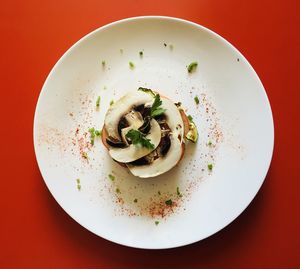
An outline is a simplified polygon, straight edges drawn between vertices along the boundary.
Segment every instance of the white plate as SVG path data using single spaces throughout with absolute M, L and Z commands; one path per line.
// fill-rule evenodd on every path
M 43 87 L 37 104 L 34 122 L 34 143 L 38 164 L 46 184 L 57 201 L 70 216 L 87 229 L 104 238 L 123 245 L 141 248 L 158 249 L 181 246 L 201 240 L 215 233 L 230 223 L 249 205 L 264 181 L 272 156 L 274 137 L 272 114 L 266 93 L 256 73 L 244 57 L 231 44 L 215 33 L 197 24 L 179 19 L 164 17 L 139 17 L 122 20 L 100 28 L 84 37 L 68 50 L 51 71 Z M 198 126 L 200 139 L 196 145 L 188 143 L 186 153 L 182 162 L 167 174 L 153 179 L 138 179 L 112 161 L 100 141 L 96 139 L 94 147 L 88 148 L 89 135 L 84 133 L 91 127 L 101 128 L 105 113 L 111 100 L 115 100 L 129 91 L 135 90 L 141 86 L 155 89 L 176 101 L 181 101 Z M 195 73 L 188 74 L 186 66 L 193 61 L 199 62 Z M 172 210 L 163 203 L 171 198 L 176 206 Z M 102 97 L 99 111 L 94 107 L 98 94 Z M 76 178 L 80 178 L 81 190 L 77 189 Z M 197 94 L 201 103 L 196 105 L 194 98 Z M 88 161 L 81 156 L 82 151 L 88 154 Z M 129 69 L 129 60 L 134 63 L 135 69 Z M 112 182 L 107 176 L 112 173 L 116 179 Z M 184 197 L 179 197 L 176 192 L 177 186 Z M 211 163 L 213 167 L 212 172 L 206 166 Z M 143 50 L 143 56 L 138 55 Z

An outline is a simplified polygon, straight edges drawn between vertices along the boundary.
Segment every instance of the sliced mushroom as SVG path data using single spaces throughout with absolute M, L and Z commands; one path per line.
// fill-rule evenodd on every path
M 151 149 L 137 145 L 130 144 L 128 147 L 124 148 L 115 148 L 113 147 L 109 148 L 109 153 L 111 157 L 115 160 L 119 162 L 126 163 L 132 162 L 143 157 L 147 155 L 155 149 L 159 145 L 161 138 L 161 130 L 159 124 L 153 119 L 150 121 L 151 129 L 150 133 L 145 136 L 146 139 L 149 139 L 154 146 L 154 149 Z
M 180 113 L 178 109 L 174 103 L 168 99 L 161 97 L 162 103 L 162 107 L 166 110 L 164 114 L 164 118 L 168 132 L 165 136 L 166 140 L 165 146 L 161 148 L 161 156 L 150 163 L 145 164 L 144 165 L 142 161 L 138 166 L 133 163 L 127 164 L 127 166 L 133 175 L 144 178 L 157 176 L 166 172 L 175 166 L 179 161 L 183 153 L 184 147 L 184 134 L 183 121 Z
M 146 103 L 153 102 L 153 98 L 151 95 L 141 91 L 137 91 L 132 93 L 127 94 L 120 99 L 111 106 L 108 110 L 105 117 L 105 121 L 104 123 L 106 130 L 109 135 L 110 136 L 118 140 L 122 140 L 118 130 L 118 125 L 121 119 L 134 107 L 145 104 Z

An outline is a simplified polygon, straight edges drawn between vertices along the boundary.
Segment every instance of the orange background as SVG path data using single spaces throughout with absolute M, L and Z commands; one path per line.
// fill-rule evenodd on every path
M 300 268 L 299 207 L 300 176 L 296 170 L 299 166 L 299 123 L 298 112 L 300 95 L 299 54 L 299 9 L 296 5 L 297 1 L 258 0 L 246 1 L 235 0 L 219 1 L 213 0 L 161 1 L 115 1 L 87 0 L 83 1 L 69 0 L 56 1 L 44 0 L 11 1 L 5 0 L 0 3 L 1 55 L 0 67 L 1 97 L 1 177 L 0 268 L 142 268 L 259 268 Z M 199 23 L 219 33 L 234 45 L 245 55 L 259 75 L 266 89 L 272 106 L 275 124 L 275 149 L 272 164 L 265 182 L 258 195 L 248 208 L 237 220 L 220 232 L 205 240 L 186 247 L 170 250 L 150 251 L 126 248 L 107 241 L 92 234 L 73 221 L 54 200 L 46 188 L 37 166 L 33 149 L 32 134 L 34 110 L 40 90 L 47 75 L 60 56 L 77 40 L 92 30 L 110 22 L 124 18 L 139 15 L 164 15 L 180 17 Z

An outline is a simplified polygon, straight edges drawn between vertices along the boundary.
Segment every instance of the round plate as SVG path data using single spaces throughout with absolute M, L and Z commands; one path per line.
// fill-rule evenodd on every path
M 273 119 L 267 96 L 261 82 L 253 69 L 239 51 L 217 34 L 197 24 L 179 19 L 164 17 L 138 17 L 115 22 L 100 28 L 84 37 L 68 50 L 50 72 L 39 97 L 34 120 L 34 145 L 38 164 L 45 182 L 51 193 L 64 210 L 81 225 L 101 237 L 120 244 L 139 248 L 158 249 L 182 246 L 201 240 L 215 233 L 233 221 L 250 203 L 262 185 L 271 161 L 274 140 Z M 154 89 L 176 102 L 181 102 L 187 113 L 191 115 L 198 128 L 199 138 L 196 144 L 187 142 L 184 158 L 175 168 L 161 176 L 149 179 L 140 179 L 133 176 L 128 171 L 111 160 L 99 137 L 95 137 L 95 143 L 91 146 L 89 128 L 101 129 L 105 114 L 112 100 L 116 100 L 129 91 L 136 91 L 140 86 Z M 189 74 L 186 67 L 192 62 L 198 62 L 198 67 Z M 96 106 L 97 96 L 101 96 L 100 107 Z

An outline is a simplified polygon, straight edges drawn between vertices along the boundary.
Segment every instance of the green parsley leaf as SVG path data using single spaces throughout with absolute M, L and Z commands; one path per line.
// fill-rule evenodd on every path
M 208 164 L 208 170 L 212 171 L 213 167 L 213 164 Z
M 135 66 L 133 62 L 130 61 L 129 64 L 130 69 L 134 69 Z
M 90 134 L 90 141 L 91 145 L 94 145 L 95 135 L 95 129 L 94 128 L 95 127 L 91 128 L 88 130 Z
M 116 192 L 120 194 L 121 192 L 119 188 L 116 188 Z
M 95 136 L 101 136 L 102 132 L 98 130 L 95 130 Z
M 140 144 L 143 147 L 145 147 L 149 149 L 154 149 L 154 145 L 151 142 L 151 140 L 146 138 L 144 134 L 137 130 L 131 129 L 126 135 L 126 137 L 130 139 L 132 142 L 132 144 L 136 145 Z
M 155 225 L 158 225 L 159 223 L 159 221 L 155 221 Z
M 197 69 L 198 63 L 197 62 L 193 62 L 189 64 L 187 68 L 188 72 L 191 73 L 194 71 L 195 71 L 196 67 Z
M 98 96 L 96 102 L 96 107 L 99 108 L 100 106 L 100 102 L 101 98 L 102 97 Z
M 103 59 L 102 62 L 102 66 L 104 67 L 106 63 Z
M 108 175 L 108 176 L 111 181 L 114 181 L 115 180 L 115 176 L 111 174 Z
M 143 57 L 143 51 L 140 51 L 139 53 L 140 57 Z
M 176 192 L 177 190 L 177 195 L 180 197 L 182 197 L 182 195 L 179 190 L 179 187 L 177 187 Z
M 142 87 L 140 87 L 139 86 L 138 91 L 142 91 L 149 94 L 153 97 L 155 97 L 155 93 L 150 89 Z
M 199 100 L 198 96 L 195 96 L 194 99 L 195 103 L 198 105 L 200 101 Z
M 212 142 L 210 140 L 208 143 L 208 146 L 212 146 Z
M 173 202 L 170 198 L 169 200 L 166 200 L 165 203 L 166 205 L 171 206 L 172 206 Z
M 188 118 L 191 123 L 193 121 L 193 117 L 190 115 L 188 115 Z
M 110 102 L 110 106 L 114 104 L 114 100 L 111 100 Z
M 166 111 L 166 110 L 160 107 L 162 104 L 162 100 L 161 102 L 160 96 L 161 95 L 157 94 L 156 93 L 154 101 L 151 108 L 150 115 L 153 118 L 162 114 Z

